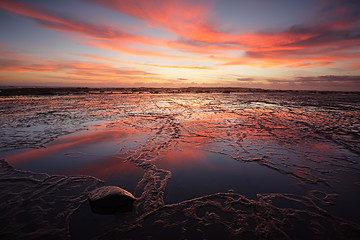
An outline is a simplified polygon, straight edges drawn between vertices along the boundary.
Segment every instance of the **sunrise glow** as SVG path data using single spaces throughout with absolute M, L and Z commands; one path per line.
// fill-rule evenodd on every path
M 356 1 L 325 0 L 285 1 L 246 0 L 242 1 L 230 0 L 94 0 L 73 1 L 1 0 L 0 5 L 0 86 L 9 86 L 96 87 L 249 87 L 269 89 L 360 91 L 360 3 Z

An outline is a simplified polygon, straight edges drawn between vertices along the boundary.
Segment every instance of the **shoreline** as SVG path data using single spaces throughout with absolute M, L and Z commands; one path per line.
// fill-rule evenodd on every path
M 335 93 L 350 94 L 360 94 L 360 91 L 329 91 L 307 90 L 279 90 L 255 88 L 227 87 L 197 87 L 175 88 L 147 88 L 143 87 L 133 88 L 98 88 L 76 87 L 10 87 L 0 86 L 0 97 L 13 96 L 50 96 L 69 95 L 76 94 L 74 95 L 91 94 L 164 94 L 169 93 L 173 94 L 190 93 L 238 93 L 282 93 L 305 94 L 303 93 L 312 94 L 331 94 Z

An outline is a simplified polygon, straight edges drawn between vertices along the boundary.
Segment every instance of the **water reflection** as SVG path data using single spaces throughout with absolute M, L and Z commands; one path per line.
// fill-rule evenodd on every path
M 81 173 L 85 174 L 96 173 L 94 172 L 85 172 L 84 169 L 88 169 L 93 164 L 97 162 L 102 162 L 102 164 L 111 163 L 113 166 L 115 157 L 111 162 L 105 158 L 117 152 L 121 147 L 124 148 L 130 142 L 132 134 L 130 130 L 125 131 L 121 130 L 99 130 L 97 131 L 89 131 L 67 136 L 57 139 L 49 144 L 46 148 L 35 149 L 9 156 L 5 158 L 9 163 L 20 169 L 24 169 L 39 172 L 43 171 L 50 173 L 68 173 L 77 174 Z
M 134 192 L 138 198 L 137 207 L 138 221 L 152 222 L 167 227 L 163 217 L 179 214 L 168 220 L 186 230 L 188 222 L 197 222 L 199 230 L 212 221 L 233 230 L 236 236 L 241 226 L 247 226 L 247 231 L 258 236 L 254 226 L 274 226 L 282 233 L 289 233 L 274 218 L 282 215 L 284 224 L 291 215 L 300 220 L 303 215 L 315 222 L 319 219 L 327 223 L 317 222 L 325 230 L 332 224 L 344 221 L 329 215 L 334 214 L 358 223 L 359 210 L 347 206 L 356 206 L 360 198 L 358 190 L 360 180 L 359 155 L 359 125 L 360 114 L 355 106 L 343 109 L 332 100 L 338 97 L 332 94 L 331 101 L 316 100 L 318 105 L 307 105 L 309 97 L 295 97 L 290 94 L 222 94 L 134 95 L 125 95 L 102 95 L 86 98 L 82 96 L 47 99 L 34 99 L 44 108 L 51 105 L 51 109 L 31 108 L 28 100 L 20 99 L 20 107 L 4 113 L 1 123 L 5 133 L 0 138 L 4 151 L 29 147 L 40 148 L 8 156 L 6 160 L 17 168 L 40 172 L 73 175 L 81 174 L 95 176 L 105 180 L 107 184 L 119 185 Z M 235 221 L 245 220 L 234 225 L 226 221 L 227 214 L 233 214 Z M 158 219 L 148 218 L 147 213 L 153 213 Z M 66 135 L 69 128 L 78 133 Z M 117 226 L 114 231 L 129 231 Z M 12 100 L 3 102 L 10 108 Z M 137 228 L 135 224 L 119 225 Z M 85 126 L 89 131 L 77 131 L 85 129 L 78 126 Z M 252 210 L 256 204 L 258 213 Z M 319 215 L 313 215 L 314 208 Z M 258 235 L 264 238 L 271 235 Z M 48 129 L 49 122 L 53 127 Z M 192 214 L 185 215 L 193 210 Z
M 157 166 L 171 170 L 172 174 L 172 178 L 168 181 L 167 190 L 165 194 L 165 202 L 172 203 L 219 192 L 234 191 L 255 199 L 258 192 L 277 192 L 300 193 L 304 193 L 304 189 L 299 188 L 298 183 L 295 179 L 254 163 L 240 163 L 229 157 L 224 156 L 220 154 L 208 152 L 201 149 L 184 149 L 181 151 L 175 151 L 171 154 L 166 154 L 156 162 Z
M 171 151 L 168 151 L 162 154 L 154 163 L 157 166 L 161 168 L 168 169 L 172 171 L 180 170 L 186 171 L 194 168 L 198 168 L 202 166 L 209 168 L 210 167 L 216 167 L 209 162 L 208 163 L 205 152 L 197 150 L 196 148 L 190 148 L 190 144 L 181 144 L 181 147 L 179 146 L 175 149 Z

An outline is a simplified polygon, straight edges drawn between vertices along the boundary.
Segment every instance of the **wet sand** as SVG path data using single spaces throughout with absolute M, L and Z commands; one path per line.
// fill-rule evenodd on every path
M 1 163 L 1 221 L 3 227 L 0 235 L 6 237 L 37 239 L 41 237 L 85 239 L 111 239 L 115 238 L 138 239 L 164 239 L 168 238 L 189 239 L 306 239 L 347 239 L 360 237 L 360 209 L 357 205 L 360 200 L 360 175 L 359 166 L 360 144 L 360 95 L 356 93 L 278 92 L 186 93 L 164 93 L 152 94 L 143 92 L 127 94 L 90 93 L 46 96 L 0 96 L 1 128 L 3 133 L 0 137 L 0 157 L 6 160 Z M 90 190 L 103 185 L 117 185 L 131 192 L 138 198 L 135 211 L 114 216 L 93 214 L 85 197 Z

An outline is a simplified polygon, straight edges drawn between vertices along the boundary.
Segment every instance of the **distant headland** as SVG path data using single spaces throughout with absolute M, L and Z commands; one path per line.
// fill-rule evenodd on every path
M 0 96 L 21 96 L 32 95 L 36 96 L 59 95 L 84 94 L 154 94 L 177 93 L 228 93 L 251 92 L 291 92 L 295 93 L 299 92 L 316 93 L 331 93 L 328 91 L 320 91 L 298 90 L 273 90 L 257 88 L 226 87 L 197 87 L 175 88 L 151 88 L 147 87 L 131 88 L 98 88 L 76 87 L 18 87 L 0 86 Z

